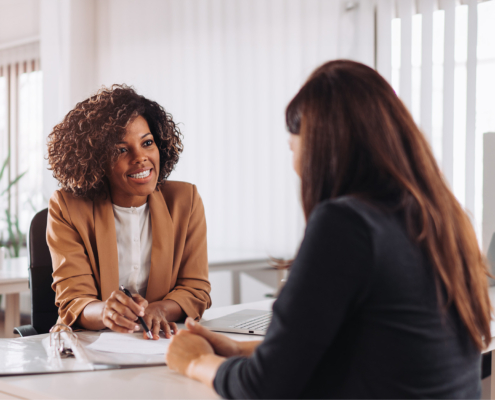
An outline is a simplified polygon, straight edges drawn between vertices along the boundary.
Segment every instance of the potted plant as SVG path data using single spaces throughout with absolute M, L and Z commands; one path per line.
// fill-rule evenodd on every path
M 17 216 L 13 215 L 8 207 L 7 207 L 0 219 L 6 223 L 7 231 L 7 238 L 4 239 L 4 232 L 0 232 L 0 246 L 5 247 L 9 257 L 19 257 L 21 248 L 25 241 L 25 234 L 22 234 Z M 26 170 L 9 183 L 4 190 L 0 192 L 0 204 L 5 202 L 10 203 L 10 196 L 11 190 L 27 172 Z M 0 182 L 1 182 L 9 162 L 10 156 L 10 152 L 9 154 L 3 163 L 0 172 Z

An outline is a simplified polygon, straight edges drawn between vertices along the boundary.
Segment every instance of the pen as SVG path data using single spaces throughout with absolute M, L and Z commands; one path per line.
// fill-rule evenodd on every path
M 149 339 L 153 339 L 153 335 L 147 326 L 143 318 L 139 316 L 138 317 L 139 321 L 141 324 Z M 132 295 L 122 284 L 119 289 L 126 295 L 132 299 Z

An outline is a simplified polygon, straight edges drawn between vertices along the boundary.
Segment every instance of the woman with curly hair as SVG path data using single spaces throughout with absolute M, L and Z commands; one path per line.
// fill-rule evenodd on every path
M 207 263 L 206 226 L 203 204 L 195 186 L 191 184 L 166 180 L 178 161 L 182 149 L 181 134 L 172 117 L 158 104 L 139 95 L 131 88 L 124 85 L 114 85 L 111 89 L 104 88 L 95 95 L 77 105 L 49 135 L 48 148 L 48 160 L 54 176 L 62 187 L 50 198 L 47 233 L 47 239 L 53 262 L 53 288 L 56 293 L 56 304 L 59 309 L 59 323 L 94 330 L 109 328 L 117 332 L 132 332 L 139 329 L 136 318 L 141 315 L 157 340 L 161 328 L 167 337 L 178 330 L 174 322 L 189 317 L 199 320 L 204 310 L 211 305 Z M 133 293 L 133 300 L 117 289 L 122 284 Z

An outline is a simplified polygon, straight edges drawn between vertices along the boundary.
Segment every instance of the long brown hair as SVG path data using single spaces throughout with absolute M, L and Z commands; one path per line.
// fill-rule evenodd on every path
M 491 339 L 490 328 L 491 308 L 488 293 L 487 268 L 478 246 L 476 235 L 468 217 L 446 184 L 427 142 L 408 111 L 389 84 L 374 70 L 360 63 L 344 60 L 338 60 L 327 63 L 316 69 L 287 107 L 286 120 L 289 132 L 301 135 L 301 157 L 300 164 L 302 200 L 306 220 L 317 204 L 324 200 L 345 195 L 352 195 L 372 201 L 394 198 L 398 200 L 398 210 L 404 217 L 408 233 L 426 252 L 432 264 L 437 282 L 438 299 L 442 299 L 442 285 L 446 294 L 445 309 L 454 304 L 478 350 L 488 345 Z

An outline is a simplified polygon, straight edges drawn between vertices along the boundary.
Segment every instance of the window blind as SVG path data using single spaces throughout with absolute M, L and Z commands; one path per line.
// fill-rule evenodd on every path
M 495 19 L 494 0 L 480 2 L 476 0 L 466 0 L 459 2 L 455 0 L 378 0 L 376 4 L 376 69 L 389 81 L 410 111 L 430 143 L 445 178 L 460 202 L 472 216 L 477 232 L 481 236 L 482 186 L 480 176 L 483 172 L 482 167 L 481 135 L 486 131 L 495 129 L 487 116 L 487 103 L 489 92 L 484 86 L 491 87 L 491 81 L 486 74 L 480 87 L 480 64 L 488 63 L 495 77 L 495 56 L 479 56 L 478 44 L 488 42 L 494 47 L 487 23 L 480 23 L 478 17 L 481 8 L 488 18 Z M 480 38 L 478 32 L 483 32 Z
M 22 233 L 27 232 L 29 222 L 35 210 L 42 206 L 42 200 L 39 195 L 41 182 L 40 176 L 43 156 L 45 152 L 43 145 L 41 119 L 41 76 L 39 54 L 39 41 L 0 47 L 0 160 L 2 164 L 9 156 L 9 161 L 0 185 L 0 193 L 21 173 L 26 172 L 25 176 L 9 191 L 8 195 L 0 197 L 1 209 L 10 211 L 11 217 L 20 222 Z M 7 240 L 7 226 L 2 212 L 0 230 L 3 240 Z

